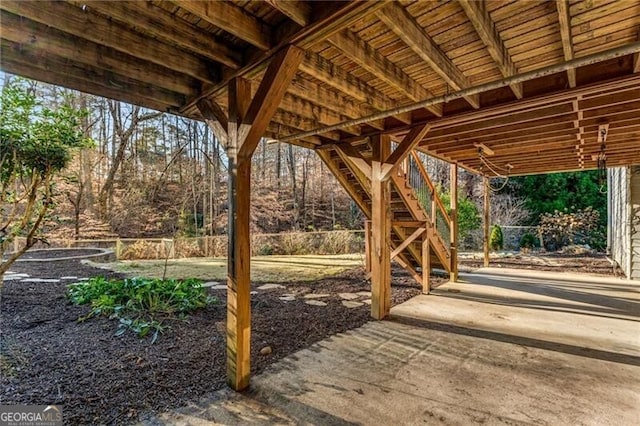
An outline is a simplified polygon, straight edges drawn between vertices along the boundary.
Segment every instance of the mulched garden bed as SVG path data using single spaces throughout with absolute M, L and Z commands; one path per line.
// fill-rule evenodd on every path
M 65 424 L 119 424 L 135 422 L 141 415 L 175 408 L 209 395 L 226 384 L 225 345 L 226 290 L 208 290 L 219 299 L 219 303 L 196 313 L 184 321 L 176 320 L 154 345 L 150 339 L 140 339 L 131 333 L 115 338 L 117 323 L 104 318 L 94 318 L 79 324 L 77 318 L 87 313 L 88 307 L 71 305 L 65 297 L 66 282 L 50 283 L 9 280 L 4 283 L 0 308 L 0 403 L 5 404 L 62 404 Z M 252 370 L 255 375 L 272 363 L 328 336 L 361 326 L 369 320 L 370 305 L 353 308 L 344 307 L 338 293 L 370 291 L 370 285 L 360 268 L 314 282 L 286 283 L 284 289 L 256 290 L 263 283 L 254 283 L 251 289 L 259 291 L 252 300 Z M 11 271 L 28 274 L 33 278 L 58 278 L 64 276 L 90 277 L 100 275 L 115 277 L 119 274 L 84 265 L 77 260 L 50 262 L 27 262 L 14 264 Z M 399 304 L 420 293 L 420 287 L 402 270 L 393 268 L 392 304 Z M 329 297 L 318 299 L 328 303 L 324 307 L 307 305 L 302 297 L 286 303 L 278 298 L 285 293 L 331 293 Z M 273 351 L 268 355 L 261 355 L 259 350 L 269 345 Z

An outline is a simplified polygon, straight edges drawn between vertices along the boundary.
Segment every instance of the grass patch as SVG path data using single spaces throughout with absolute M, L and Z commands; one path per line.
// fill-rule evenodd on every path
M 152 344 L 167 327 L 164 322 L 168 319 L 185 318 L 187 314 L 217 301 L 216 299 L 208 295 L 200 280 L 191 278 L 183 280 L 138 278 L 114 279 L 109 280 L 103 277 L 95 277 L 85 282 L 68 285 L 68 296 L 71 302 L 76 305 L 90 305 L 91 309 L 87 315 L 80 317 L 78 321 L 83 321 L 96 316 L 105 316 L 120 321 L 116 335 L 122 335 L 128 330 L 135 332 L 140 338 L 152 334 Z
M 345 255 L 311 255 L 289 256 L 257 256 L 251 258 L 251 278 L 253 282 L 278 282 L 313 281 L 338 274 L 352 268 L 364 266 L 364 258 L 362 254 L 349 254 Z M 182 279 L 189 277 L 221 281 L 225 280 L 227 276 L 227 269 L 226 258 L 191 258 L 185 259 L 168 260 L 166 277 L 177 279 Z M 164 260 L 138 260 L 117 262 L 107 265 L 113 270 L 131 275 L 159 278 L 163 276 Z

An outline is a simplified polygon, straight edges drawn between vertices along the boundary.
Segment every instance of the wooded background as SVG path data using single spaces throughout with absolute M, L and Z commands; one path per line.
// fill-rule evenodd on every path
M 93 238 L 194 237 L 226 234 L 227 214 L 227 159 L 223 150 L 207 126 L 203 123 L 41 83 L 26 81 L 42 100 L 53 107 L 66 101 L 89 112 L 82 124 L 84 134 L 94 141 L 94 146 L 77 152 L 71 164 L 57 183 L 56 222 L 49 224 L 48 234 L 52 238 Z M 313 150 L 263 139 L 253 157 L 251 229 L 254 233 L 343 229 L 363 229 L 363 215 Z M 557 211 L 575 211 L 590 206 L 600 212 L 601 225 L 606 226 L 606 190 L 597 179 L 597 172 L 579 172 L 492 180 L 491 222 L 505 226 L 538 224 L 541 214 Z M 459 170 L 461 223 L 468 220 L 470 230 L 479 227 L 483 188 L 481 177 Z M 423 154 L 425 166 L 435 184 L 441 188 L 444 201 L 448 206 L 449 164 Z M 3 75 L 3 87 L 15 77 Z

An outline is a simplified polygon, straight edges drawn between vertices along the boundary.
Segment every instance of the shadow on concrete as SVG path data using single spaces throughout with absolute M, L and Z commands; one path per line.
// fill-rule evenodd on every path
M 404 317 L 391 314 L 390 320 L 398 323 L 420 327 L 441 332 L 474 337 L 546 350 L 623 364 L 635 366 L 640 366 L 640 356 L 636 356 L 607 351 L 560 343 L 490 331 L 481 330 L 430 321 L 422 319 Z
M 502 275 L 487 275 L 474 274 L 473 276 L 465 277 L 465 281 L 461 281 L 462 291 L 450 292 L 445 288 L 434 291 L 434 295 L 483 303 L 538 309 L 612 318 L 617 318 L 621 315 L 640 318 L 640 303 L 637 298 L 629 298 L 591 292 L 594 291 L 619 291 L 617 285 L 597 285 L 590 289 L 586 283 L 564 280 L 544 280 L 532 278 L 528 279 L 520 276 Z M 555 302 L 550 300 L 536 300 L 523 297 L 503 296 L 473 292 L 474 286 L 491 287 L 515 291 L 519 293 L 528 293 L 558 299 L 566 300 L 570 303 Z M 581 288 L 592 291 L 577 290 Z M 576 283 L 569 286 L 565 283 Z M 463 289 L 467 287 L 470 291 Z

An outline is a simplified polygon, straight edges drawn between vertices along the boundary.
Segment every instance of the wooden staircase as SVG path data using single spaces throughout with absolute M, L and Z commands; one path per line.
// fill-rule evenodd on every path
M 391 237 L 390 245 L 393 259 L 406 269 L 418 282 L 422 283 L 423 253 L 422 255 L 423 238 L 429 238 L 429 268 L 438 268 L 450 273 L 452 266 L 452 259 L 450 247 L 450 234 L 451 220 L 436 192 L 417 153 L 412 151 L 404 161 L 392 170 L 390 195 Z M 368 144 L 363 144 L 350 148 L 352 156 L 348 156 L 341 149 L 333 148 L 318 151 L 319 155 L 364 213 L 367 218 L 371 220 L 371 181 L 352 159 L 357 156 L 371 165 L 372 152 Z

